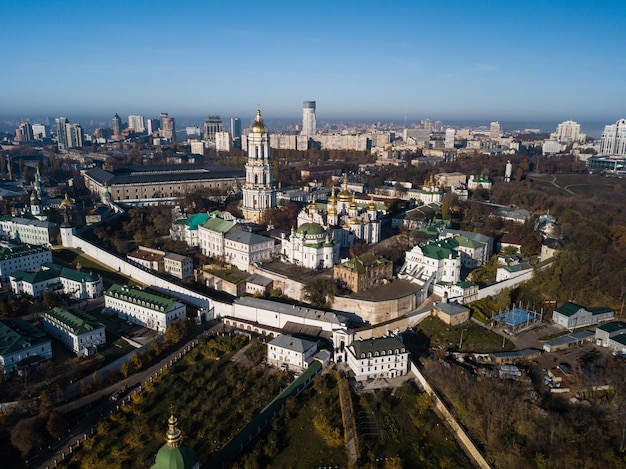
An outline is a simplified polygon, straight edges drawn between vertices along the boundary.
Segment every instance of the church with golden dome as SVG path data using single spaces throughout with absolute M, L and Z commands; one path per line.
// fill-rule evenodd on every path
M 242 211 L 246 219 L 254 223 L 260 223 L 263 213 L 267 210 L 277 206 L 277 191 L 276 184 L 273 178 L 273 163 L 270 156 L 270 140 L 267 128 L 262 119 L 260 108 L 251 127 L 247 138 L 248 148 L 248 158 L 245 168 L 246 179 L 242 189 L 243 195 Z
M 320 208 L 315 199 L 297 215 L 297 228 L 293 229 L 288 239 L 285 235 L 281 243 L 281 254 L 284 261 L 310 268 L 330 268 L 340 261 L 339 249 L 352 247 L 357 241 L 367 243 L 376 243 L 380 241 L 381 237 L 382 213 L 378 211 L 376 205 L 372 199 L 365 207 L 357 205 L 355 194 L 348 187 L 348 177 L 345 173 L 341 189 L 337 195 L 334 187 L 325 210 Z

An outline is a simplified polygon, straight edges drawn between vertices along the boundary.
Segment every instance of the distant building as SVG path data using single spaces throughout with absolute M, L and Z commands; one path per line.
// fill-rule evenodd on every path
M 128 122 L 129 128 L 133 129 L 135 133 L 144 133 L 146 129 L 145 126 L 144 120 L 144 116 L 138 115 L 129 115 L 128 118 Z
M 70 148 L 78 148 L 83 147 L 83 130 L 80 124 L 71 124 L 66 117 L 61 117 L 56 119 L 57 127 L 57 138 L 58 148 L 60 151 L 64 151 Z
M 318 351 L 318 343 L 287 335 L 280 335 L 267 343 L 267 360 L 270 365 L 292 371 L 300 372 L 307 368 L 309 363 L 308 360 Z
M 586 135 L 581 132 L 581 128 L 579 124 L 571 120 L 567 120 L 557 125 L 556 132 L 551 134 L 550 138 L 555 140 L 561 143 L 568 145 L 575 143 L 584 143 L 586 139 Z
M 156 133 L 158 133 L 160 125 L 160 120 L 158 119 L 148 118 L 150 119 L 145 120 L 146 126 L 146 128 L 148 135 L 152 135 Z
M 502 136 L 502 132 L 501 128 L 500 123 L 496 121 L 497 122 L 491 122 L 490 125 L 489 135 L 491 139 L 497 139 L 501 137 Z
M 51 138 L 50 126 L 43 124 L 32 124 L 33 139 L 41 141 L 42 140 L 46 140 Z
M 30 366 L 36 366 L 42 361 L 48 360 L 52 358 L 51 340 L 42 330 L 32 325 L 20 318 L 5 320 L 0 320 L 0 367 L 5 374 L 26 369 Z
M 121 134 L 122 127 L 122 123 L 121 119 L 117 113 L 116 113 L 112 119 L 113 136 L 118 138 Z
M 312 137 L 316 135 L 316 101 L 303 101 L 303 121 L 301 134 L 308 137 Z
M 449 128 L 445 130 L 444 148 L 445 148 L 451 149 L 449 148 L 454 148 L 455 140 L 455 129 Z
M 492 187 L 492 181 L 488 177 L 480 175 L 481 176 L 470 175 L 467 184 L 468 190 L 476 190 L 480 188 L 490 191 Z
M 20 124 L 16 130 L 15 141 L 20 142 L 28 142 L 34 140 L 33 129 L 32 125 L 26 121 Z
M 350 368 L 354 374 L 357 382 L 380 378 L 393 378 L 407 374 L 409 369 L 409 353 L 406 349 L 401 341 L 395 337 L 385 337 L 365 340 L 354 340 L 347 348 L 347 361 Z
M 183 319 L 186 314 L 186 305 L 166 296 L 148 292 L 134 287 L 123 286 L 115 284 L 105 292 L 105 307 L 115 312 L 120 318 L 163 333 L 171 323 Z
M 175 120 L 173 117 L 169 117 L 167 113 L 161 113 L 160 120 L 160 129 L 159 131 L 160 137 L 170 142 L 176 141 Z
M 608 321 L 614 319 L 614 311 L 607 307 L 600 307 L 586 308 L 568 301 L 554 310 L 552 318 L 553 322 L 566 328 L 571 329 L 597 324 L 604 321 Z
M 614 124 L 605 126 L 604 130 L 601 137 L 600 148 L 600 155 L 617 156 L 626 156 L 626 119 L 620 119 Z
M 217 132 L 218 133 L 224 132 L 224 128 L 222 120 L 218 114 L 213 116 L 208 116 L 204 123 L 203 139 L 207 141 L 211 141 L 215 142 Z
M 74 310 L 68 310 L 56 307 L 53 309 L 43 314 L 41 319 L 45 331 L 51 336 L 58 339 L 68 348 L 80 357 L 85 357 L 97 353 L 98 349 L 106 344 L 106 339 L 105 326 L 99 322 L 92 316 L 82 311 Z
M 227 132 L 221 131 L 220 132 L 216 132 L 214 136 L 215 146 L 216 151 L 228 152 L 231 151 L 232 143 L 231 135 Z

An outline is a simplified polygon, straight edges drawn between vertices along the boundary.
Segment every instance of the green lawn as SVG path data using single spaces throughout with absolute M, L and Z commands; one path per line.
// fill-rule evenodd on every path
M 470 321 L 457 326 L 449 326 L 439 319 L 435 317 L 428 317 L 421 322 L 416 329 L 430 338 L 430 347 L 458 348 L 462 351 L 485 353 L 497 351 L 510 350 L 514 349 L 514 344 L 508 340 L 504 339 L 504 348 L 503 345 L 503 337 L 474 322 Z
M 114 270 L 90 257 L 70 249 L 55 249 L 53 252 L 53 259 L 57 262 L 64 264 L 71 264 L 75 269 L 79 263 L 80 267 L 83 272 L 90 272 L 94 274 L 98 274 L 102 277 L 111 280 L 112 282 L 124 285 L 138 284 L 130 278 Z

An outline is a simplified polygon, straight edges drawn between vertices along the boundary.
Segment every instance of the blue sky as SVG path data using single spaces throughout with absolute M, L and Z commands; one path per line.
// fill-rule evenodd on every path
M 179 1 L 37 1 L 21 2 L 4 0 L 0 42 L 3 54 L 0 78 L 0 115 L 33 116 L 95 116 L 141 114 L 153 117 L 164 111 L 173 116 L 237 115 L 253 117 L 258 104 L 266 116 L 299 117 L 303 100 L 317 100 L 317 118 L 403 120 L 405 112 L 409 119 L 572 119 L 580 121 L 596 119 L 609 123 L 626 116 L 626 56 L 623 49 L 626 37 L 626 10 L 622 2 L 538 1 L 357 1 Z

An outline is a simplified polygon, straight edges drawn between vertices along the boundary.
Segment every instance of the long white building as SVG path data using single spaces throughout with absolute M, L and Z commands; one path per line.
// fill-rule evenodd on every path
M 56 307 L 50 311 L 43 314 L 42 319 L 44 330 L 51 336 L 58 339 L 69 349 L 81 357 L 89 356 L 96 353 L 100 347 L 106 344 L 105 326 L 99 322 L 92 316 L 80 311 L 72 310 L 72 311 Z
M 81 272 L 55 264 L 50 262 L 42 265 L 40 269 L 35 272 L 17 271 L 10 275 L 9 279 L 12 290 L 15 294 L 26 294 L 34 298 L 40 297 L 44 292 L 49 291 L 66 294 L 77 299 L 92 299 L 102 296 L 103 290 L 103 282 L 101 276 L 88 273 Z
M 59 232 L 59 225 L 43 220 L 18 217 L 0 217 L 0 238 L 9 241 L 26 244 L 39 245 L 50 245 L 56 238 Z
M 0 279 L 3 284 L 8 283 L 10 275 L 19 271 L 35 272 L 39 270 L 42 265 L 46 263 L 52 262 L 52 256 L 51 252 L 48 248 L 41 246 L 22 245 L 18 246 L 0 249 Z
M 28 323 L 19 317 L 14 319 L 0 321 L 0 371 L 6 374 L 18 370 L 24 369 L 31 365 L 35 365 L 41 362 L 52 358 L 51 340 L 42 330 Z
M 165 332 L 166 328 L 173 322 L 184 318 L 186 314 L 186 306 L 182 303 L 168 297 L 151 293 L 135 287 L 123 286 L 115 284 L 104 293 L 105 299 L 105 307 L 115 312 L 120 318 L 160 332 Z

